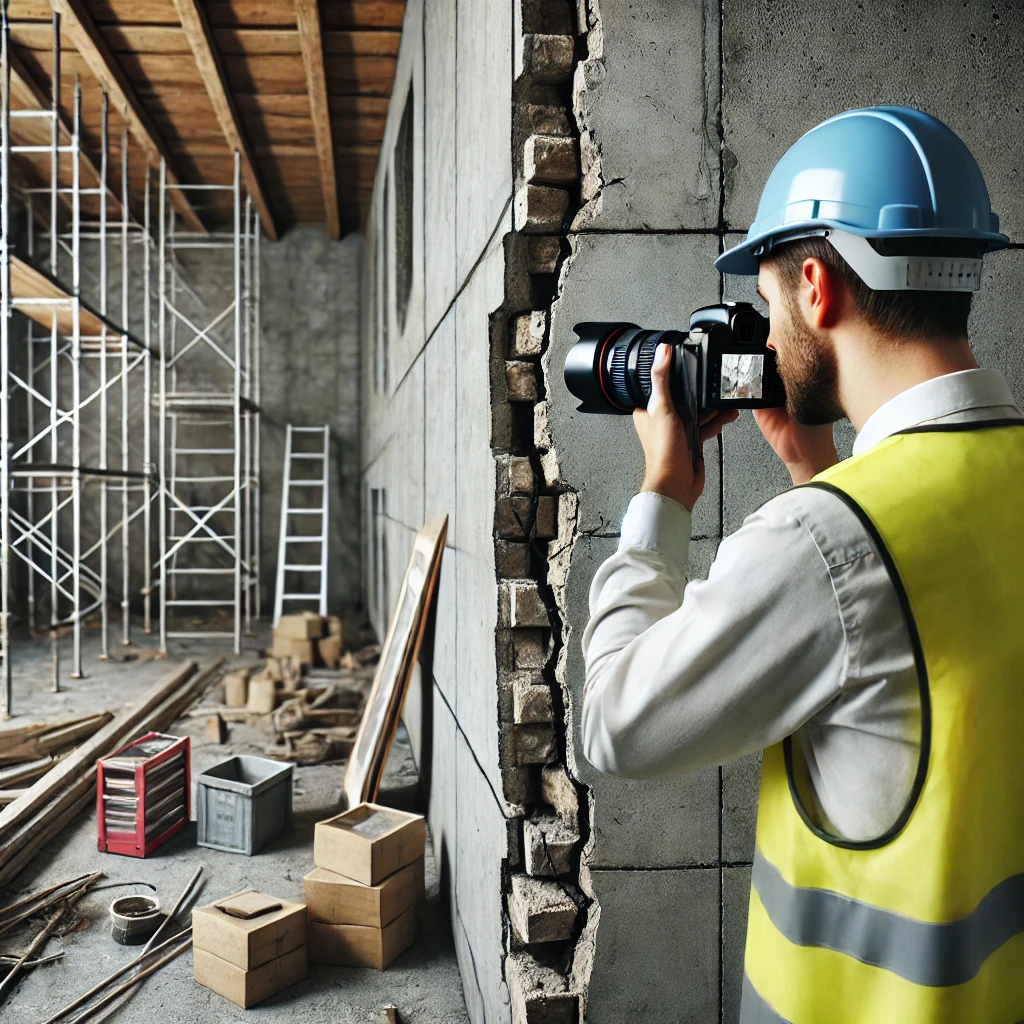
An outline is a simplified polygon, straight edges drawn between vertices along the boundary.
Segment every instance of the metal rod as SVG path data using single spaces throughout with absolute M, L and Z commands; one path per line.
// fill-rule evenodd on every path
M 146 634 L 151 633 L 152 564 L 151 505 L 152 495 L 150 479 L 153 469 L 151 443 L 152 409 L 151 316 L 151 263 L 152 237 L 150 229 L 151 198 L 150 193 L 150 173 L 148 163 L 145 170 L 144 195 L 144 233 L 143 268 L 144 284 L 143 301 L 144 335 L 146 350 L 144 361 L 143 439 L 145 479 L 144 488 L 143 545 L 144 549 L 143 570 L 143 629 Z
M 241 461 L 242 438 L 241 431 L 241 338 L 241 252 L 240 153 L 235 149 L 234 156 L 233 192 L 234 234 L 233 267 L 234 295 L 234 372 L 233 377 L 234 463 L 234 543 L 235 565 L 234 588 L 234 654 L 241 654 L 241 587 L 242 575 Z
M 121 149 L 121 314 L 122 324 L 126 331 L 130 330 L 129 316 L 128 227 L 128 141 L 127 118 L 122 121 Z M 121 600 L 122 612 L 122 645 L 130 645 L 130 540 L 129 481 L 127 475 L 122 482 L 121 522 L 121 548 L 122 570 Z M 121 430 L 122 470 L 127 474 L 129 469 L 129 388 L 126 338 L 122 337 L 121 350 Z M 148 417 L 148 407 L 143 414 Z
M 105 471 L 107 467 L 108 443 L 107 349 L 106 344 L 107 336 L 105 330 L 101 337 L 100 378 L 99 468 Z M 107 660 L 109 656 L 108 574 L 109 567 L 107 543 L 100 545 L 100 564 L 101 592 L 100 597 L 101 641 L 100 660 Z M 100 273 L 100 313 L 105 319 L 107 315 L 107 220 L 106 189 L 100 189 L 100 230 L 99 251 Z M 102 183 L 107 181 L 109 100 L 104 90 L 101 95 L 101 140 L 100 175 Z M 105 538 L 108 531 L 108 482 L 104 477 L 100 482 L 100 536 Z
M 159 433 L 158 448 L 160 461 L 159 512 L 159 550 L 160 622 L 159 629 L 161 650 L 167 651 L 167 587 L 166 557 L 167 537 L 166 388 L 167 360 L 166 311 L 166 162 L 162 157 L 160 164 L 158 214 L 159 247 L 158 252 L 158 342 L 162 358 L 159 365 Z
M 72 462 L 75 467 L 72 514 L 73 546 L 73 660 L 71 678 L 82 679 L 82 618 L 80 604 L 81 570 L 81 531 L 82 481 L 78 468 L 81 463 L 81 336 L 80 309 L 80 171 L 79 152 L 81 117 L 81 82 L 76 78 L 74 97 L 74 115 L 72 141 L 73 154 L 72 177 L 73 198 L 72 219 L 72 354 L 73 370 L 72 393 L 73 419 L 73 449 Z
M 10 365 L 9 351 L 10 277 L 9 248 L 10 144 L 9 127 L 10 95 L 8 0 L 0 0 L 0 115 L 0 656 L 2 660 L 3 684 L 0 690 L 0 719 L 6 720 L 12 714 L 12 672 L 10 646 L 10 464 L 9 427 Z M 17 964 L 11 971 L 12 976 L 19 969 Z

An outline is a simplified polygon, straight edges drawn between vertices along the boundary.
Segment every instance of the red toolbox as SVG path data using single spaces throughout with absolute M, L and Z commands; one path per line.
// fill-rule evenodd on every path
M 100 851 L 139 857 L 147 856 L 182 829 L 190 818 L 191 781 L 190 774 L 190 739 L 150 732 L 110 755 L 97 761 L 97 813 L 98 847 Z

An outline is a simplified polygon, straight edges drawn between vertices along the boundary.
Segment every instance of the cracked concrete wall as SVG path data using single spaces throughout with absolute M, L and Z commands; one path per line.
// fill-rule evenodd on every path
M 1024 89 L 1012 71 L 1024 56 L 1024 16 L 1018 4 L 944 0 L 930 5 L 896 5 L 876 0 L 811 9 L 806 2 L 759 3 L 659 0 L 639 6 L 587 0 L 586 57 L 576 69 L 575 105 L 582 150 L 581 207 L 568 234 L 571 252 L 561 268 L 544 365 L 547 400 L 541 418 L 549 458 L 578 505 L 559 557 L 559 602 L 565 624 L 559 669 L 574 746 L 573 770 L 590 791 L 590 835 L 580 879 L 596 903 L 581 939 L 576 969 L 589 976 L 586 1019 L 594 1024 L 624 1020 L 726 1022 L 737 1020 L 759 766 L 757 758 L 670 779 L 642 782 L 602 777 L 584 761 L 579 747 L 578 710 L 585 676 L 579 638 L 588 616 L 587 593 L 593 572 L 616 545 L 620 519 L 643 471 L 640 448 L 628 418 L 581 417 L 560 378 L 574 323 L 585 319 L 629 319 L 657 329 L 684 325 L 691 308 L 723 298 L 754 300 L 752 279 L 722 279 L 711 266 L 717 254 L 745 233 L 766 176 L 786 148 L 815 123 L 847 107 L 893 102 L 921 106 L 958 130 L 979 159 L 1006 232 L 1020 240 L 1023 217 L 1021 189 Z M 705 576 L 722 537 L 789 481 L 747 412 L 706 453 L 709 483 L 695 511 L 688 577 Z M 1014 302 L 1024 268 L 1024 253 L 1017 249 L 990 257 L 970 325 L 979 361 L 1005 371 L 1019 400 L 1024 398 L 1024 355 L 1012 340 Z M 848 423 L 836 425 L 839 452 L 848 454 L 853 437 Z

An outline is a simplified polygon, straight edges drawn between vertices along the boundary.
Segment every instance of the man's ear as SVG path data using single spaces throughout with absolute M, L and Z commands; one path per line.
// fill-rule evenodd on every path
M 811 326 L 821 329 L 832 328 L 840 317 L 843 297 L 843 285 L 837 271 L 816 257 L 809 257 L 803 260 L 799 290 L 800 305 Z

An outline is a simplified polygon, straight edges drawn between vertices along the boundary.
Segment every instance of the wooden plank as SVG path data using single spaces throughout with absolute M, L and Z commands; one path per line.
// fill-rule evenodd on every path
M 71 294 L 56 283 L 44 273 L 12 254 L 10 258 L 10 271 L 11 291 L 14 308 L 39 324 L 46 330 L 50 331 L 52 314 L 56 313 L 59 333 L 68 339 L 73 335 L 73 314 L 66 302 Z M 103 322 L 83 306 L 79 323 L 81 335 L 99 336 L 103 333 Z M 56 305 L 18 305 L 18 299 L 47 299 Z
M 58 752 L 91 736 L 111 720 L 113 714 L 106 712 L 83 718 L 31 727 L 33 732 L 18 736 L 20 730 L 0 732 L 0 763 L 21 762 L 41 758 Z
M 155 129 L 150 117 L 136 95 L 127 77 L 98 30 L 83 0 L 51 0 L 53 9 L 61 14 L 76 49 L 88 65 L 93 75 L 109 96 L 112 108 L 121 112 L 128 122 L 129 130 L 142 148 L 151 166 L 158 166 L 161 158 L 166 161 L 168 183 L 179 184 L 180 178 L 168 151 Z M 206 230 L 183 192 L 173 187 L 170 191 L 171 204 L 192 230 L 202 232 Z
M 261 225 L 270 240 L 276 241 L 279 235 L 273 212 L 267 200 L 262 180 L 228 85 L 222 61 L 215 47 L 205 12 L 197 0 L 173 0 L 200 74 L 230 149 L 239 153 L 242 179 L 261 219 Z
M 296 14 L 315 142 L 319 165 L 325 217 L 329 237 L 335 240 L 340 239 L 340 225 L 337 184 L 330 112 L 318 0 L 295 0 Z

